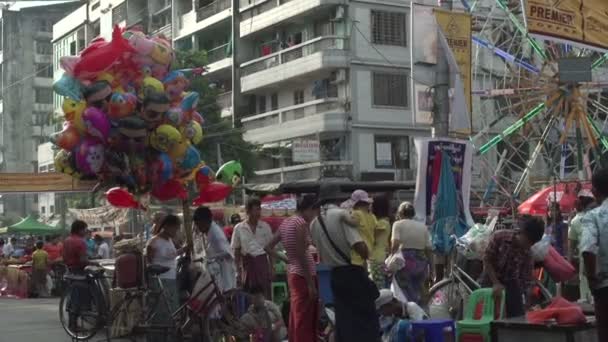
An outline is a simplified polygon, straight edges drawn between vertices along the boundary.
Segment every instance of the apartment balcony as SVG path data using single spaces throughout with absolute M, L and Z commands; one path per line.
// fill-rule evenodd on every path
M 35 63 L 44 64 L 51 64 L 52 62 L 52 55 L 48 54 L 40 54 L 36 53 L 34 56 L 34 61 Z
M 232 115 L 232 92 L 230 91 L 218 95 L 216 101 L 217 105 L 221 108 L 221 116 L 222 118 L 229 117 Z
M 241 23 L 240 30 L 241 38 L 253 33 L 289 20 L 297 16 L 309 13 L 323 7 L 330 7 L 343 4 L 343 0 L 264 0 L 260 1 L 240 0 Z
M 217 0 L 203 7 L 185 13 L 178 16 L 178 27 L 177 36 L 181 38 L 181 37 L 189 35 L 199 31 L 204 28 L 209 27 L 225 20 L 231 17 L 231 0 Z
M 53 84 L 53 79 L 49 77 L 50 78 L 42 77 L 34 77 L 34 87 L 45 88 L 51 88 Z
M 36 112 L 49 113 L 53 111 L 53 104 L 35 103 L 34 104 L 34 112 Z
M 152 30 L 151 35 L 153 36 L 164 35 L 170 42 L 172 39 L 172 24 L 168 24 L 163 26 L 159 27 L 152 26 Z
M 255 171 L 255 175 L 252 182 L 257 183 L 278 183 L 300 181 L 315 181 L 321 179 L 353 179 L 353 172 L 352 161 L 322 161 L 296 165 L 279 168 Z
M 241 89 L 243 93 L 268 86 L 298 78 L 323 70 L 348 67 L 349 62 L 348 49 L 349 38 L 334 36 L 322 36 L 248 62 L 241 64 Z
M 242 118 L 241 122 L 245 131 L 244 135 L 244 139 L 251 142 L 259 144 L 292 139 L 296 137 L 306 136 L 324 132 L 346 131 L 346 126 L 347 112 L 344 107 L 344 101 L 339 98 L 326 98 L 311 101 L 252 116 Z
M 127 13 L 126 26 L 127 27 L 129 28 L 138 25 L 143 25 L 144 21 L 144 20 L 148 15 L 148 10 L 147 6 L 142 8 L 137 8 L 132 10 L 134 11 L 130 13 Z

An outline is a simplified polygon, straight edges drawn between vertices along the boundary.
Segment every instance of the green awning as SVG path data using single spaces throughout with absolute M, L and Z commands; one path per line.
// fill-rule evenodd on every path
M 62 229 L 57 227 L 48 225 L 38 221 L 36 218 L 30 215 L 25 218 L 21 221 L 15 224 L 8 227 L 7 232 L 10 234 L 27 234 L 44 235 L 48 235 L 59 234 L 63 232 Z

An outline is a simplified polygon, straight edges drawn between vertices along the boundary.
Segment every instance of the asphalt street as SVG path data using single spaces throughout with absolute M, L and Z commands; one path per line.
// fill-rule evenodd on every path
M 58 310 L 58 299 L 16 299 L 0 298 L 0 342 L 18 342 L 22 341 L 26 342 L 69 342 L 70 340 L 64 331 L 59 321 Z

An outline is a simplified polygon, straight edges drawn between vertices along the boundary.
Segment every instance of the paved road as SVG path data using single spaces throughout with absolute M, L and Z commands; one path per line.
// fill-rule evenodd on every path
M 63 330 L 59 321 L 58 312 L 58 299 L 12 299 L 0 298 L 0 342 L 69 342 L 70 340 Z

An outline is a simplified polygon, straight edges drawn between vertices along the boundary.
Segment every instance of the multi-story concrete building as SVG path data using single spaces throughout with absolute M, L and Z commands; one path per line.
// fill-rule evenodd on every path
M 74 4 L 66 3 L 18 9 L 14 10 L 6 6 L 0 9 L 0 79 L 2 91 L 0 101 L 0 171 L 5 172 L 37 172 L 37 146 L 47 140 L 48 134 L 53 131 L 49 124 L 52 117 L 52 52 L 51 41 L 53 24 L 75 8 Z M 21 215 L 25 215 L 36 208 L 37 195 L 6 195 L 2 197 L 5 212 Z
M 295 1 L 268 0 L 264 1 L 240 0 L 240 38 L 237 42 L 243 107 L 236 110 L 246 140 L 261 146 L 262 150 L 254 182 L 274 182 L 333 177 L 372 180 L 414 180 L 412 136 L 429 134 L 429 124 L 416 126 L 413 113 L 414 83 L 411 76 L 411 39 L 409 29 L 410 16 L 409 3 L 396 1 L 299 0 Z M 225 115 L 231 115 L 232 65 L 230 44 L 232 7 L 230 0 L 201 1 L 175 0 L 173 39 L 177 49 L 203 49 L 208 52 L 209 70 L 207 76 L 224 91 L 218 99 Z M 432 83 L 433 73 L 431 68 L 428 77 Z M 301 150 L 302 144 L 310 148 Z

